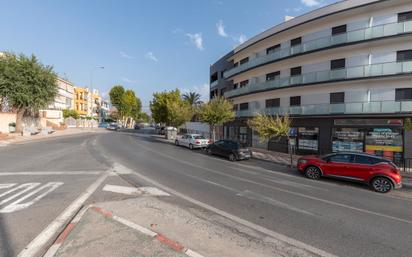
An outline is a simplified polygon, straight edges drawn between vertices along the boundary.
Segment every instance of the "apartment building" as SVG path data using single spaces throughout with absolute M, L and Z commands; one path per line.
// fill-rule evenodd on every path
M 91 114 L 91 112 L 89 112 L 89 100 L 88 100 L 90 96 L 88 88 L 79 87 L 75 87 L 75 96 L 76 94 L 75 103 L 75 109 L 78 113 L 81 116 L 85 116 L 83 117 L 90 116 Z
M 58 92 L 53 103 L 49 105 L 49 109 L 54 110 L 74 109 L 74 100 L 75 98 L 74 85 L 70 82 L 66 80 L 59 77 L 57 78 Z
M 335 3 L 284 22 L 250 39 L 211 66 L 211 99 L 218 91 L 233 102 L 237 113 L 236 120 L 225 125 L 224 130 L 225 137 L 235 139 L 254 147 L 260 147 L 278 151 L 287 151 L 287 143 L 277 140 L 271 140 L 263 144 L 259 142 L 259 136 L 247 126 L 247 120 L 259 113 L 274 115 L 290 115 L 293 119 L 293 127 L 290 132 L 298 154 L 313 154 L 346 151 L 366 152 L 397 160 L 406 157 L 412 157 L 412 135 L 404 129 L 405 119 L 412 117 L 412 2 L 408 0 L 349 0 Z

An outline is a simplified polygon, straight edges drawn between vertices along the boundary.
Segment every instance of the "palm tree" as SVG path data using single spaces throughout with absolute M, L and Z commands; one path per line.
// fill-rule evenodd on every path
M 196 106 L 201 104 L 204 103 L 200 100 L 201 96 L 199 93 L 193 92 L 188 92 L 182 95 L 183 100 L 188 102 L 191 106 Z

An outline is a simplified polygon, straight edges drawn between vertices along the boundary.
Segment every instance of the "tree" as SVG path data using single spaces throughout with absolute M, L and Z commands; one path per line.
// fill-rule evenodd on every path
M 190 120 L 193 115 L 191 107 L 188 103 L 181 98 L 180 91 L 177 89 L 167 92 L 158 92 L 153 94 L 153 99 L 150 104 L 150 108 L 152 113 L 152 118 L 158 123 L 163 123 L 167 125 L 177 127 L 181 125 Z
M 72 110 L 67 109 L 63 110 L 63 117 L 66 118 L 71 117 L 75 119 L 78 119 L 79 117 L 79 115 L 77 111 L 76 110 Z
M 248 121 L 248 125 L 259 134 L 261 142 L 268 140 L 272 138 L 286 138 L 288 143 L 288 151 L 290 155 L 290 164 L 292 168 L 293 162 L 292 152 L 290 148 L 290 138 L 291 120 L 288 115 L 281 117 L 277 115 L 276 117 L 264 114 L 259 114 L 252 119 Z
M 27 113 L 35 113 L 39 110 L 46 107 L 54 101 L 58 89 L 57 80 L 57 76 L 54 72 L 52 66 L 46 66 L 40 63 L 34 55 L 29 57 L 22 54 L 18 55 L 10 53 L 5 53 L 0 59 L 0 98 L 6 98 L 10 107 L 17 112 L 16 123 L 16 132 L 23 132 L 23 116 Z
M 235 113 L 233 109 L 233 104 L 224 98 L 222 97 L 216 97 L 207 103 L 200 106 L 198 112 L 199 120 L 209 124 L 211 128 L 213 141 L 215 141 L 216 137 L 215 132 L 217 125 L 222 125 L 226 122 L 233 120 L 235 116 Z
M 125 90 L 123 86 L 119 85 L 115 85 L 109 92 L 111 103 L 116 107 L 117 111 L 117 118 L 122 121 L 122 123 L 126 125 L 130 123 L 132 119 L 137 120 L 140 114 L 141 110 L 141 103 L 140 99 L 136 96 L 134 91 L 129 89 L 130 90 Z
M 192 106 L 196 106 L 202 104 L 200 103 L 204 103 L 199 99 L 201 99 L 201 95 L 199 93 L 193 92 L 189 92 L 182 95 L 183 100 L 189 103 L 191 107 Z

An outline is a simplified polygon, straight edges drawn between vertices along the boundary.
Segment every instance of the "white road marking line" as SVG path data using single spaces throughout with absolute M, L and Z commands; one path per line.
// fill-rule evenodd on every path
M 194 199 L 159 183 L 133 170 L 133 174 L 141 179 L 146 181 L 163 190 L 170 192 L 170 193 L 190 202 L 201 207 L 225 217 L 245 226 L 256 230 L 273 238 L 291 245 L 305 250 L 323 257 L 337 257 L 337 256 L 317 248 L 297 240 L 286 236 L 263 227 L 238 217 L 226 212 Z M 123 166 L 123 169 L 128 169 L 128 168 Z
M 189 256 L 190 257 L 202 257 L 204 256 L 200 254 L 191 250 L 192 249 L 187 249 L 185 252 L 185 254 Z
M 0 172 L 0 176 L 18 176 L 23 175 L 21 176 L 32 175 L 78 175 L 98 175 L 102 173 L 102 171 L 31 171 L 29 172 Z
M 26 208 L 32 205 L 54 190 L 65 183 L 62 182 L 50 182 L 36 189 L 23 197 L 8 205 L 1 209 L 0 208 L 0 213 L 9 213 L 21 210 Z M 37 196 L 32 200 L 28 202 L 24 203 L 20 203 L 22 202 L 45 189 L 47 189 L 46 191 Z
M 41 184 L 39 183 L 24 183 L 26 184 L 22 184 L 12 189 L 1 194 L 0 193 L 0 198 L 7 195 L 19 190 L 22 189 L 21 191 L 13 195 L 8 198 L 1 201 L 0 200 L 0 205 L 4 204 L 25 193 L 33 189 L 39 185 Z
M 300 213 L 313 216 L 317 216 L 315 214 L 299 208 L 297 208 L 285 203 L 266 196 L 247 190 L 244 190 L 246 191 L 236 194 L 239 196 L 244 197 L 249 199 L 263 202 L 278 207 L 286 209 Z
M 386 218 L 393 220 L 410 224 L 412 224 L 412 221 L 380 213 L 375 212 L 360 208 L 355 207 L 348 205 L 335 202 L 316 197 L 314 197 L 289 190 L 271 186 L 251 180 L 234 176 L 229 174 L 227 174 L 204 167 L 185 161 L 181 160 L 169 155 L 154 151 L 151 149 L 139 143 L 138 144 L 143 148 L 149 151 L 160 155 L 173 160 L 201 169 L 209 171 L 213 173 L 218 174 L 249 183 L 269 188 L 273 190 L 279 191 L 290 194 L 313 200 L 318 201 L 332 205 L 353 210 L 364 213 Z
M 73 202 L 51 223 L 35 238 L 19 253 L 17 257 L 32 257 L 37 255 L 41 249 L 47 245 L 56 235 L 63 227 L 68 221 L 81 207 L 84 203 L 97 189 L 104 181 L 109 175 L 109 172 L 105 172 L 92 184 Z
M 157 188 L 151 187 L 138 187 L 140 188 L 133 187 L 129 187 L 113 185 L 106 184 L 103 188 L 102 190 L 105 191 L 130 195 L 144 195 L 142 194 L 153 196 L 169 196 L 171 195 Z
M 139 225 L 129 221 L 125 219 L 115 215 L 114 214 L 113 219 L 123 224 L 140 232 L 151 237 L 154 237 L 158 234 L 154 232 Z
M 7 189 L 12 187 L 16 185 L 16 183 L 8 183 L 6 184 L 0 184 L 0 189 Z

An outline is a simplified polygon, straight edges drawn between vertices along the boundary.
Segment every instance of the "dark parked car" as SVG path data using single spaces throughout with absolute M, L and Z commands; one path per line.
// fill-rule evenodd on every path
M 208 154 L 213 155 L 211 154 L 222 156 L 227 158 L 231 161 L 242 160 L 251 158 L 252 154 L 251 150 L 250 149 L 246 147 L 242 147 L 242 145 L 238 142 L 231 140 L 221 140 L 209 145 L 206 150 Z
M 107 127 L 108 130 L 114 130 L 115 131 L 119 129 L 119 125 L 116 123 L 110 123 Z
M 306 156 L 299 159 L 297 164 L 298 170 L 304 173 L 309 179 L 318 179 L 323 176 L 327 177 L 331 177 L 360 182 L 370 185 L 376 192 L 385 193 L 402 186 L 401 179 L 400 170 L 392 161 L 372 155 L 361 153 L 342 152 L 323 156 Z

